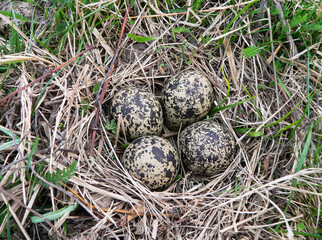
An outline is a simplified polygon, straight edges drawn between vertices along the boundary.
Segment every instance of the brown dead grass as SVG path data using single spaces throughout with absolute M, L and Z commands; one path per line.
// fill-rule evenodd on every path
M 285 134 L 272 139 L 279 130 L 300 118 L 307 103 L 305 81 L 306 63 L 297 56 L 284 60 L 294 62 L 287 72 L 278 74 L 292 97 L 287 96 L 280 87 L 268 87 L 275 77 L 270 65 L 265 61 L 273 61 L 269 54 L 246 58 L 242 56 L 241 50 L 253 44 L 251 32 L 253 20 L 246 15 L 235 23 L 227 33 L 223 34 L 224 28 L 233 16 L 226 9 L 241 10 L 245 3 L 234 6 L 223 4 L 206 4 L 203 8 L 205 13 L 219 13 L 215 16 L 195 13 L 190 9 L 184 14 L 165 14 L 153 3 L 148 4 L 156 16 L 151 17 L 147 6 L 142 3 L 132 6 L 129 17 L 135 23 L 126 25 L 126 32 L 142 36 L 152 36 L 156 38 L 137 51 L 138 45 L 125 35 L 121 47 L 120 58 L 111 79 L 99 120 L 93 156 L 88 156 L 91 142 L 92 126 L 98 106 L 98 95 L 93 93 L 93 86 L 104 79 L 114 55 L 117 42 L 116 28 L 108 28 L 114 19 L 104 21 L 103 27 L 94 28 L 92 34 L 87 34 L 87 22 L 83 20 L 78 31 L 68 33 L 68 42 L 55 57 L 45 49 L 35 44 L 27 52 L 1 56 L 1 63 L 14 59 L 26 59 L 15 72 L 10 72 L 8 79 L 12 79 L 12 85 L 7 84 L 6 89 L 12 86 L 21 87 L 43 74 L 44 70 L 58 66 L 75 56 L 78 49 L 74 39 L 86 39 L 86 47 L 94 43 L 96 49 L 65 68 L 55 76 L 38 105 L 35 116 L 31 119 L 31 113 L 37 98 L 49 78 L 22 91 L 15 97 L 0 105 L 5 110 L 0 117 L 0 124 L 21 138 L 21 143 L 0 153 L 2 171 L 0 207 L 9 206 L 12 225 L 17 224 L 20 230 L 14 237 L 33 238 L 45 233 L 57 238 L 57 234 L 48 224 L 31 224 L 29 207 L 41 206 L 41 201 L 50 206 L 49 211 L 54 211 L 68 204 L 81 203 L 81 208 L 52 222 L 57 230 L 62 233 L 64 222 L 68 223 L 68 238 L 81 239 L 293 239 L 297 224 L 308 219 L 309 212 L 303 211 L 309 198 L 319 210 L 321 195 L 321 169 L 306 167 L 295 174 L 295 170 L 308 127 L 321 116 L 321 107 L 316 97 L 310 103 L 310 120 L 306 117 L 290 142 Z M 200 69 L 213 84 L 216 94 L 215 104 L 220 103 L 227 93 L 227 87 L 221 68 L 231 83 L 231 93 L 224 105 L 228 105 L 250 98 L 244 88 L 255 96 L 254 103 L 262 114 L 261 120 L 251 100 L 216 113 L 212 118 L 226 125 L 233 131 L 239 147 L 234 163 L 222 173 L 207 179 L 199 179 L 182 170 L 179 179 L 164 192 L 152 192 L 130 176 L 122 167 L 119 160 L 124 150 L 121 146 L 127 142 L 120 136 L 116 144 L 114 134 L 104 128 L 108 112 L 109 99 L 121 88 L 139 86 L 147 89 L 159 97 L 164 81 L 174 74 L 186 68 Z M 39 160 L 46 163 L 45 171 L 52 172 L 56 169 L 62 169 L 77 160 L 77 171 L 67 184 L 59 187 L 52 185 L 46 190 L 41 184 L 32 185 L 26 178 L 26 159 L 38 134 L 40 142 L 32 161 L 32 167 Z M 264 136 L 254 138 L 233 129 L 253 127 L 264 132 Z M 223 45 L 203 45 L 200 36 L 207 32 L 213 40 L 224 39 Z M 188 27 L 195 39 L 188 41 L 189 36 L 177 33 L 175 42 L 171 28 Z M 311 70 L 311 88 L 319 86 L 322 68 Z M 206 27 L 184 20 L 193 15 L 201 21 L 209 17 L 213 23 Z M 298 108 L 287 118 L 275 125 L 267 128 L 262 127 L 282 118 L 300 101 Z M 100 4 L 78 5 L 79 17 L 85 16 L 84 9 L 97 9 Z M 109 15 L 117 15 L 121 25 L 125 13 L 106 9 Z M 319 227 L 318 219 L 310 218 L 310 226 L 314 229 Z M 283 213 L 292 191 L 295 192 L 288 211 Z M 286 233 L 278 233 L 273 230 L 279 223 Z M 12 140 L 1 132 L 0 143 Z M 294 179 L 307 186 L 291 187 Z M 0 232 L 4 231 L 7 221 L 5 217 L 0 226 Z M 319 138 L 315 132 L 312 142 L 312 154 L 314 149 L 313 140 Z M 173 144 L 177 143 L 176 136 L 169 138 Z M 99 13 L 94 16 L 100 20 L 104 17 Z M 24 205 L 19 204 L 12 199 L 19 199 Z M 165 128 L 164 135 L 172 135 Z M 183 61 L 182 47 L 185 55 L 185 65 Z M 260 89 L 259 84 L 266 86 L 264 90 Z M 287 42 L 281 47 L 289 48 Z M 239 37 L 231 41 L 230 36 Z M 131 52 L 131 56 L 123 56 Z

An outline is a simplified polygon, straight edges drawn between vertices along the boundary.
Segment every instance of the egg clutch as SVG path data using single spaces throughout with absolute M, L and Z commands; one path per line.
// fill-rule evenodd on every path
M 131 176 L 139 180 L 152 190 L 164 190 L 174 182 L 179 172 L 181 164 L 178 152 L 174 146 L 167 139 L 160 137 L 164 124 L 168 129 L 176 131 L 182 130 L 178 137 L 182 163 L 186 169 L 196 175 L 203 176 L 212 176 L 224 170 L 232 163 L 236 150 L 236 143 L 232 134 L 226 127 L 212 120 L 204 120 L 213 104 L 214 98 L 214 91 L 211 83 L 201 72 L 193 70 L 187 70 L 179 73 L 168 80 L 162 89 L 161 104 L 153 94 L 145 90 L 137 88 L 129 88 L 120 90 L 111 100 L 110 111 L 112 118 L 116 123 L 121 116 L 123 128 L 127 139 L 132 141 L 125 151 L 121 160 L 123 166 Z

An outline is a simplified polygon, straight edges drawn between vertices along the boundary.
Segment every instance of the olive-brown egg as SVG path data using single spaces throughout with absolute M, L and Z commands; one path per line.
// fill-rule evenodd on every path
M 186 169 L 190 170 L 194 175 L 211 176 L 225 170 L 233 161 L 236 150 L 236 143 L 232 134 L 225 126 L 213 121 L 199 121 L 185 128 L 179 135 L 179 141 L 182 160 Z
M 110 110 L 112 118 L 116 123 L 120 115 L 122 118 L 126 134 L 129 140 L 133 140 L 139 137 L 151 135 L 160 135 L 162 130 L 163 123 L 163 119 L 162 108 L 160 103 L 153 94 L 145 90 L 137 88 L 128 88 L 119 91 L 113 98 L 111 102 Z
M 173 183 L 179 171 L 180 163 L 178 153 L 168 140 L 157 136 L 145 136 L 134 140 L 127 148 L 124 153 L 122 159 L 122 164 L 132 177 L 134 177 L 139 180 L 152 190 L 160 190 L 164 189 Z
M 170 78 L 163 88 L 161 101 L 164 112 L 165 124 L 170 130 L 178 130 L 181 124 L 184 127 L 202 119 L 207 115 L 213 103 L 214 97 L 214 93 L 213 88 L 210 82 L 200 71 L 192 70 L 185 70 Z

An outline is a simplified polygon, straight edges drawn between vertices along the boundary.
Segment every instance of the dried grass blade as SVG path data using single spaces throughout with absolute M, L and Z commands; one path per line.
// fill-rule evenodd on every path
M 233 54 L 231 47 L 230 43 L 229 45 L 229 40 L 226 38 L 223 43 L 224 43 L 225 49 L 227 49 L 227 56 L 231 73 L 232 79 L 236 88 L 238 88 L 239 84 L 238 83 L 237 75 L 237 71 L 235 62 Z

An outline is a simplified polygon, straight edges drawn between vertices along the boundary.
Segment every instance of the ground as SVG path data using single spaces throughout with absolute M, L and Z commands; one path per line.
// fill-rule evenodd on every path
M 6 239 L 321 239 L 321 131 L 322 125 L 321 88 L 322 62 L 321 43 L 322 9 L 319 1 L 271 1 L 265 0 L 243 1 L 158 1 L 114 1 L 100 2 L 93 0 L 56 1 L 1 1 L 0 7 L 0 238 Z M 237 145 L 237 152 L 231 164 L 219 173 L 209 177 L 195 176 L 182 167 L 174 183 L 164 191 L 152 191 L 128 174 L 119 160 L 129 143 L 122 133 L 121 121 L 112 121 L 109 110 L 111 99 L 120 89 L 140 87 L 155 95 L 160 101 L 163 87 L 169 78 L 186 68 L 202 72 L 212 84 L 215 96 L 213 105 L 206 118 L 224 124 L 232 133 Z M 178 131 L 172 131 L 163 126 L 162 135 L 178 150 Z

